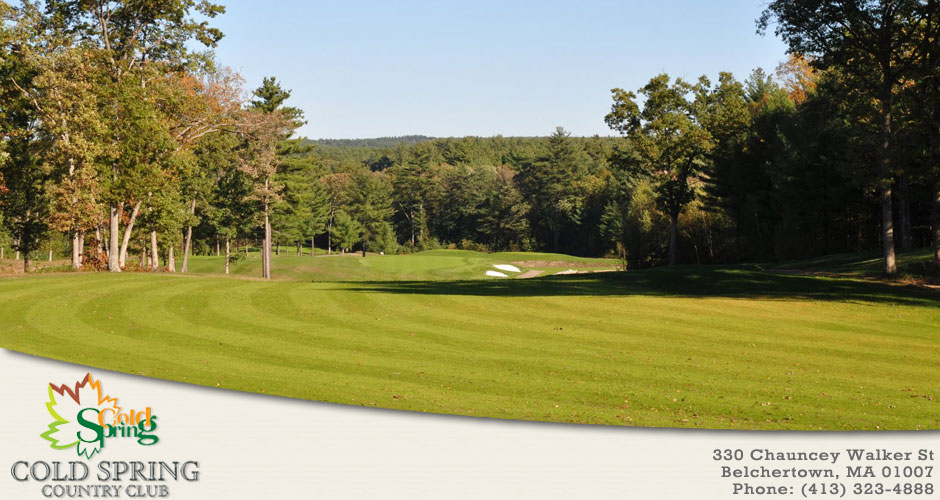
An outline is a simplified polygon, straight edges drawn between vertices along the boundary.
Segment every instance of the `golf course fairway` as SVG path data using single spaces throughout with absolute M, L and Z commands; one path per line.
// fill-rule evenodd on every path
M 940 293 L 924 288 L 873 281 L 766 272 L 750 267 L 697 267 L 486 280 L 481 273 L 490 263 L 526 260 L 518 255 L 485 257 L 443 251 L 413 256 L 353 258 L 276 257 L 274 281 L 219 276 L 219 258 L 197 256 L 190 265 L 200 274 L 132 273 L 68 273 L 0 278 L 0 346 L 7 349 L 127 373 L 227 389 L 362 406 L 495 418 L 614 425 L 740 429 L 856 430 L 940 429 Z M 240 263 L 246 276 L 256 262 L 250 258 Z M 459 255 L 452 267 L 433 262 Z M 527 258 L 535 266 L 554 257 Z M 357 272 L 343 279 L 344 265 Z

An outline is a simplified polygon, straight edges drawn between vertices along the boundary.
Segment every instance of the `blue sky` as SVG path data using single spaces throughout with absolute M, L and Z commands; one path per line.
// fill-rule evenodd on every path
M 757 36 L 754 21 L 762 11 L 763 0 L 555 1 L 382 1 L 221 0 L 228 12 L 213 22 L 226 34 L 217 51 L 220 62 L 242 73 L 248 88 L 257 88 L 263 76 L 275 76 L 294 93 L 289 103 L 304 110 L 309 123 L 298 134 L 313 138 L 353 138 L 422 134 L 441 137 L 471 135 L 547 135 L 559 124 L 577 135 L 612 135 L 602 120 L 609 109 L 611 87 L 638 88 L 660 71 L 692 79 L 704 73 L 714 80 L 719 71 L 731 71 L 742 81 L 756 66 L 771 72 L 785 56 L 785 46 L 772 35 Z

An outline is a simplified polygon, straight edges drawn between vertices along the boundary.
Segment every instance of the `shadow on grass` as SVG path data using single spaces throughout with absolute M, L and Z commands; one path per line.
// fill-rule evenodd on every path
M 940 307 L 940 292 L 920 287 L 880 282 L 810 276 L 777 274 L 744 268 L 716 268 L 678 267 L 680 268 L 546 277 L 526 280 L 411 281 L 361 283 L 344 289 L 365 293 L 378 293 L 515 297 L 562 296 L 654 296 L 792 299 L 859 302 Z
M 883 277 L 883 260 L 880 252 L 836 254 L 804 260 L 767 263 L 767 268 L 771 270 L 797 270 L 811 272 L 818 272 L 849 277 L 859 277 L 878 278 Z M 898 276 L 906 276 L 931 281 L 937 278 L 937 270 L 934 265 L 932 252 L 924 249 L 918 249 L 909 251 L 898 251 L 897 256 Z

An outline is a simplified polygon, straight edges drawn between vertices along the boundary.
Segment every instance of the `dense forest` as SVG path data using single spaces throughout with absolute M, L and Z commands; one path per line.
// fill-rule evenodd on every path
M 0 5 L 4 21 L 0 35 L 0 246 L 24 261 L 69 251 L 73 269 L 153 270 L 184 271 L 192 253 L 220 253 L 233 260 L 249 247 L 261 248 L 268 277 L 272 257 L 284 252 L 311 254 L 312 245 L 333 252 L 392 253 L 444 247 L 484 250 L 545 250 L 581 255 L 618 255 L 628 268 L 673 264 L 738 263 L 880 249 L 886 275 L 897 274 L 895 252 L 932 246 L 940 263 L 940 17 L 936 1 L 772 1 L 757 23 L 758 31 L 784 39 L 792 54 L 771 73 L 759 68 L 742 79 L 725 72 L 691 81 L 659 74 L 640 89 L 612 89 L 610 113 L 598 117 L 612 129 L 609 137 L 573 137 L 560 126 L 545 137 L 392 138 L 341 140 L 292 138 L 307 117 L 289 104 L 290 92 L 270 77 L 249 94 L 239 76 L 193 46 L 214 47 L 224 35 L 204 21 L 225 12 L 218 4 L 180 0 L 78 2 L 49 0 Z

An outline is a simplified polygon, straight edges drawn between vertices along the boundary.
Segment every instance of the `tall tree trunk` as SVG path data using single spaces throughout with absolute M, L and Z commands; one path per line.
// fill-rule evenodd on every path
M 297 243 L 297 254 L 298 256 L 302 256 L 302 243 L 299 239 Z
M 19 238 L 19 243 L 23 249 L 24 265 L 24 273 L 30 273 L 30 264 L 31 236 L 28 232 L 24 231 L 24 234 Z M 29 211 L 27 211 L 27 221 L 29 217 Z
M 95 236 L 97 244 L 96 252 L 97 252 L 96 256 L 98 256 L 104 252 L 104 247 L 102 238 L 101 233 L 101 228 L 99 223 L 95 230 Z
M 168 272 L 172 273 L 176 272 L 175 262 L 174 245 L 168 245 L 168 259 L 167 268 Z
M 315 257 L 315 235 L 312 235 L 311 238 L 311 256 L 314 257 Z
M 901 236 L 901 249 L 906 251 L 913 249 L 913 235 L 911 211 L 911 207 L 909 195 L 909 179 L 906 174 L 902 174 L 899 178 L 898 182 L 899 194 L 898 206 L 899 210 L 899 221 Z
M 121 269 L 119 257 L 120 253 L 119 240 L 119 224 L 120 212 L 123 207 L 122 203 L 110 205 L 109 224 L 108 267 L 109 272 L 121 272 Z
M 188 262 L 191 249 L 192 227 L 191 223 L 187 223 L 187 230 L 184 239 L 184 252 L 181 273 L 188 273 Z M 191 221 L 194 216 L 197 200 L 194 198 L 191 202 L 189 212 Z
M 881 199 L 882 209 L 882 233 L 884 266 L 885 274 L 894 276 L 897 272 L 895 249 L 892 197 L 892 189 L 890 184 L 891 172 L 891 164 L 890 151 L 892 128 L 892 84 L 890 78 L 890 63 L 883 63 L 884 73 L 881 95 L 882 115 L 881 145 L 880 152 L 881 169 L 880 174 L 882 185 Z
M 932 230 L 933 234 L 934 252 L 934 261 L 939 271 L 940 269 L 940 182 L 939 180 L 935 188 L 932 210 L 932 218 L 933 226 Z
M 553 220 L 552 224 L 553 242 L 553 248 L 552 246 L 554 252 L 558 252 L 560 244 L 560 229 L 559 225 L 557 221 Z
M 276 256 L 280 256 L 280 242 L 281 241 L 277 240 L 276 245 L 276 252 L 275 254 Z
M 158 243 L 157 232 L 151 227 L 150 238 L 150 249 L 151 257 L 150 270 L 155 273 L 159 268 L 159 260 Z
M 48 262 L 52 262 L 53 258 L 53 250 L 51 246 L 50 245 L 48 252 Z
M 78 259 L 80 267 L 83 263 L 84 257 L 84 252 L 85 240 L 84 233 L 80 231 L 78 235 L 79 243 L 79 250 L 80 248 Z
M 327 247 L 328 255 L 332 254 L 332 231 L 334 215 L 335 210 L 331 207 L 330 217 L 328 223 L 327 231 L 328 243 Z
M 124 231 L 120 252 L 119 264 L 122 269 L 125 267 L 129 243 L 139 210 L 142 202 L 138 201 L 135 204 L 132 210 L 131 216 Z
M 678 262 L 678 221 L 679 213 L 675 211 L 671 216 L 669 251 L 669 266 L 675 266 Z
M 230 272 L 230 239 L 226 237 L 225 242 L 225 273 L 227 276 Z
M 73 270 L 79 270 L 81 266 L 81 259 L 82 247 L 81 234 L 79 230 L 73 228 L 72 237 L 72 251 L 71 266 Z
M 894 235 L 893 206 L 892 208 L 892 190 L 890 186 L 887 186 L 882 189 L 881 195 L 882 211 L 882 226 L 884 269 L 886 275 L 895 275 L 897 270 Z
M 263 262 L 263 278 L 267 279 L 271 279 L 271 249 L 272 239 L 269 212 L 269 206 L 265 203 L 264 210 L 264 235 L 263 254 L 265 258 Z
M 216 238 L 216 255 L 217 257 L 221 255 L 220 248 L 220 239 L 217 235 Z
M 5 247 L 4 246 L 0 246 L 0 260 L 4 259 L 5 249 Z

